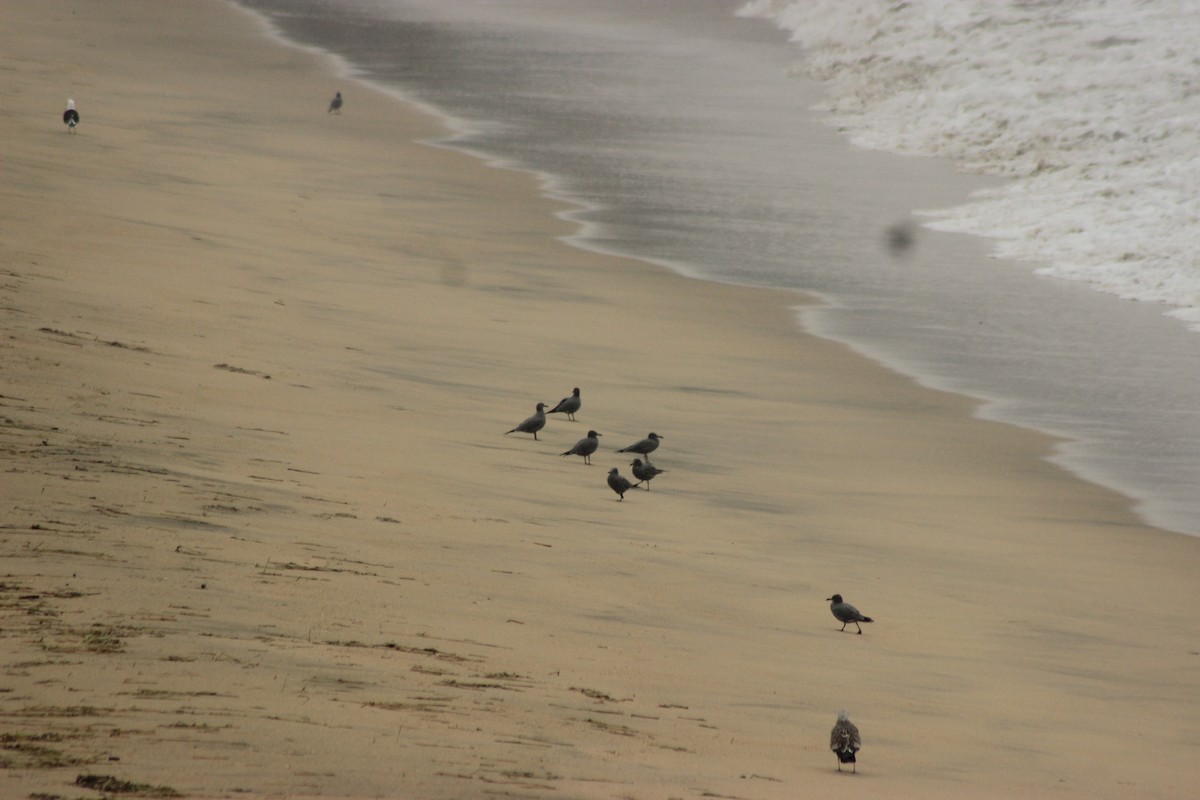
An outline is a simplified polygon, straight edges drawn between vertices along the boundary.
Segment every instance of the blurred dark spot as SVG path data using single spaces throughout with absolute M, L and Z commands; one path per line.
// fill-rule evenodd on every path
M 891 225 L 886 229 L 884 237 L 885 246 L 892 257 L 899 257 L 907 254 L 915 246 L 916 228 L 911 222 L 905 221 Z

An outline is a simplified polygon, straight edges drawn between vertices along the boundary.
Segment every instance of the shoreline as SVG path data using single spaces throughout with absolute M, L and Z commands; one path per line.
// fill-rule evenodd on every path
M 793 326 L 794 293 L 693 280 L 559 242 L 569 226 L 529 174 L 489 167 L 462 153 L 415 144 L 434 128 L 410 106 L 349 101 L 341 118 L 323 115 L 333 84 L 311 55 L 237 28 L 224 1 L 168 7 L 127 0 L 104 6 L 57 0 L 13 12 L 4 62 L 15 74 L 0 124 L 25 157 L 3 164 L 16 201 L 7 207 L 3 394 L 5 676 L 0 726 L 26 748 L 8 748 L 4 785 L 16 792 L 76 793 L 75 774 L 102 773 L 195 796 L 686 796 L 793 797 L 798 788 L 884 792 L 894 797 L 992 797 L 998 787 L 1036 797 L 1180 797 L 1200 785 L 1187 759 L 1200 703 L 1190 622 L 1200 545 L 1141 524 L 1120 497 L 1047 463 L 1048 437 L 972 417 L 971 399 L 935 392 Z M 647 429 L 665 434 L 655 487 L 618 503 L 602 476 Z M 849 708 L 866 740 L 855 785 L 837 773 L 825 743 L 838 708 Z M 579 423 L 552 419 L 538 442 L 502 431 L 577 384 L 585 391 Z M 837 591 L 878 620 L 862 637 L 839 635 L 824 598 Z M 83 121 L 69 141 L 45 106 L 72 83 Z M 592 467 L 558 456 L 592 424 L 605 435 Z M 80 43 L 78 66 L 55 65 L 49 45 L 64 34 Z

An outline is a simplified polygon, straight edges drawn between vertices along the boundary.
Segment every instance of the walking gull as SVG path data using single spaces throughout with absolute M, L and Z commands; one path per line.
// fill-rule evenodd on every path
M 339 114 L 343 105 L 343 99 L 339 90 L 330 103 L 327 113 L 335 113 Z
M 63 113 L 62 120 L 67 127 L 68 133 L 73 133 L 80 120 L 80 116 L 75 108 L 75 102 L 72 98 L 67 101 L 67 106 Z
M 623 453 L 634 453 L 646 456 L 647 464 L 649 461 L 649 454 L 658 448 L 660 439 L 664 438 L 653 432 L 650 432 L 647 437 L 627 447 L 621 449 L 616 452 Z
M 591 464 L 590 457 L 598 449 L 599 443 L 597 437 L 602 435 L 593 430 L 589 430 L 587 436 L 581 439 L 569 450 L 559 455 L 563 456 L 572 455 L 578 455 L 584 457 L 584 464 Z
M 581 407 L 580 389 L 576 386 L 573 390 L 571 395 L 561 400 L 554 408 L 547 412 L 548 414 L 559 413 L 565 413 L 570 421 L 575 421 L 574 415 Z
M 631 484 L 629 480 L 619 474 L 619 469 L 614 467 L 609 472 L 607 478 L 607 482 L 611 489 L 620 496 L 620 500 L 623 501 L 623 496 L 625 492 L 632 488 L 636 484 Z
M 505 435 L 515 432 L 531 433 L 536 440 L 538 439 L 537 434 L 546 424 L 546 419 L 544 411 L 545 404 L 539 402 L 536 406 L 536 413 L 524 420 L 511 430 L 507 431 Z
M 836 619 L 843 623 L 841 631 L 845 631 L 845 626 L 852 622 L 856 625 L 858 635 L 862 633 L 860 622 L 872 623 L 873 619 L 864 615 L 853 606 L 845 602 L 840 594 L 836 594 L 826 599 L 831 602 L 831 610 Z
M 635 458 L 631 463 L 632 471 L 634 477 L 638 478 L 640 483 L 645 482 L 647 491 L 650 489 L 649 482 L 657 475 L 665 471 L 658 468 L 648 462 L 643 463 L 640 459 Z
M 847 712 L 843 710 L 839 712 L 837 721 L 831 732 L 830 743 L 830 749 L 838 756 L 838 771 L 841 772 L 841 765 L 845 763 L 854 764 L 853 771 L 856 772 L 856 754 L 861 748 L 861 739 L 857 727 L 849 720 Z

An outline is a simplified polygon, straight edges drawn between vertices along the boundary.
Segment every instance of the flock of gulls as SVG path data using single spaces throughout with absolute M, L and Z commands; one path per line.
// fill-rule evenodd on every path
M 644 484 L 647 491 L 651 480 L 665 471 L 652 464 L 649 455 L 658 449 L 663 436 L 651 431 L 646 437 L 615 452 L 638 455 L 630 463 L 635 482 L 620 474 L 619 468 L 614 467 L 607 473 L 607 485 L 618 495 L 619 501 L 623 501 L 625 493 Z M 538 433 L 546 426 L 548 414 L 562 413 L 572 422 L 582 406 L 580 390 L 577 386 L 552 409 L 546 410 L 547 403 L 537 403 L 535 413 L 505 433 L 529 433 L 538 441 Z M 856 773 L 856 754 L 861 748 L 861 739 L 858 729 L 850 720 L 846 711 L 841 711 L 831 732 L 830 749 L 837 756 L 839 773 L 843 764 L 851 764 Z M 870 623 L 874 621 L 843 600 L 839 593 L 829 598 L 831 611 L 836 619 L 842 623 L 842 632 L 850 622 L 856 624 L 857 634 L 862 634 L 861 623 Z M 602 434 L 590 429 L 586 435 L 560 456 L 580 456 L 586 465 L 591 465 L 591 456 L 599 450 L 599 438 Z M 73 133 L 81 120 L 73 99 L 68 99 L 62 118 L 69 133 Z M 343 105 L 342 95 L 338 91 L 331 101 L 327 113 L 340 113 Z
M 615 452 L 642 455 L 645 460 L 635 457 L 630 464 L 636 483 L 620 474 L 619 468 L 615 467 L 608 472 L 607 483 L 622 502 L 626 492 L 643 484 L 648 492 L 650 480 L 666 471 L 651 464 L 649 454 L 656 450 L 664 437 L 652 431 L 647 437 Z M 575 415 L 582 406 L 580 389 L 576 387 L 552 409 L 546 411 L 547 403 L 536 403 L 535 413 L 505 433 L 529 433 L 538 441 L 538 432 L 545 428 L 548 414 L 563 413 L 570 421 L 575 421 Z M 591 456 L 598 451 L 600 432 L 589 430 L 586 436 L 578 441 L 574 446 L 559 455 L 564 456 L 576 455 L 583 458 L 585 464 L 591 465 Z
M 635 457 L 629 466 L 637 482 L 633 482 L 620 474 L 619 468 L 613 467 L 607 475 L 607 483 L 623 502 L 625 492 L 644 483 L 649 492 L 649 482 L 664 471 L 650 463 L 650 454 L 658 449 L 663 436 L 652 432 L 643 439 L 615 452 L 639 455 L 645 459 Z M 582 407 L 581 390 L 577 387 L 549 411 L 546 403 L 537 402 L 535 413 L 504 433 L 530 433 L 536 441 L 547 423 L 548 415 L 562 413 L 571 421 L 576 421 L 575 415 Z M 830 748 L 838 760 L 838 772 L 842 771 L 842 764 L 851 764 L 853 773 L 857 771 L 856 756 L 862 745 L 859 730 L 850 720 L 847 712 L 843 710 L 839 714 L 830 736 Z M 836 620 L 842 623 L 841 631 L 845 633 L 847 624 L 855 623 L 857 635 L 863 634 L 861 624 L 875 621 L 844 600 L 839 593 L 828 598 L 831 611 Z M 591 465 L 591 458 L 599 449 L 599 438 L 602 434 L 590 429 L 586 435 L 560 456 L 580 456 L 586 464 Z

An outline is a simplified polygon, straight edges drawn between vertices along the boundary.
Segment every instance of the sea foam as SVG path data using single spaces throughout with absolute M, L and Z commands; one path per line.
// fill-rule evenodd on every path
M 1193 330 L 1200 331 L 1200 69 L 1194 43 L 1200 38 L 1200 14 L 1194 0 L 1055 0 L 1049 3 L 984 0 L 753 0 L 739 13 L 773 19 L 803 50 L 797 69 L 827 86 L 828 102 L 820 109 L 859 146 L 903 154 L 947 157 L 966 171 L 1008 177 L 1001 187 L 981 192 L 963 207 L 929 212 L 930 227 L 995 238 L 995 255 L 1039 264 L 1038 273 L 1087 283 L 1123 298 L 1164 303 Z

